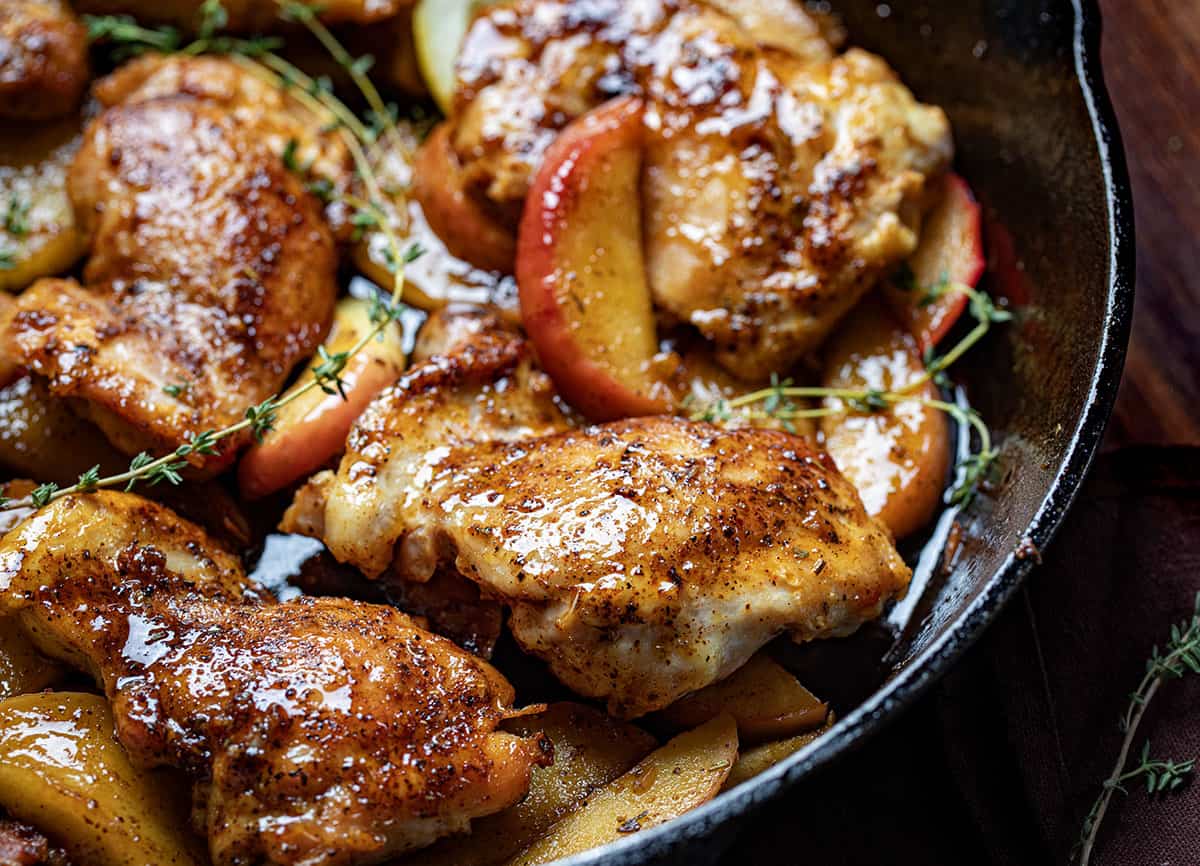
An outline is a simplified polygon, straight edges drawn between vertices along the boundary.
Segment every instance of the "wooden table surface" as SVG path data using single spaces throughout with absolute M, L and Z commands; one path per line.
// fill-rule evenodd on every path
M 1134 189 L 1138 247 L 1137 297 L 1133 335 L 1116 413 L 1109 429 L 1109 447 L 1139 443 L 1200 445 L 1200 148 L 1200 0 L 1100 0 L 1104 15 L 1104 70 L 1121 124 Z

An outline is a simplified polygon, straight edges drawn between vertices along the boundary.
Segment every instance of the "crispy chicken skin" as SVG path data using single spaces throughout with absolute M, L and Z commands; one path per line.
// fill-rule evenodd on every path
M 294 365 L 311 354 L 327 332 L 337 290 L 335 242 L 318 204 L 278 157 L 216 103 L 181 95 L 112 106 L 91 124 L 69 174 L 70 195 L 91 247 L 82 286 L 72 280 L 42 279 L 22 295 L 2 337 L 12 358 L 48 380 L 53 394 L 74 399 L 118 448 L 129 453 L 175 447 L 203 430 L 225 426 L 280 388 Z M 167 385 L 185 386 L 177 396 L 163 391 Z
M 374 400 L 352 428 L 338 473 L 319 472 L 298 493 L 281 524 L 282 530 L 321 538 L 340 561 L 352 564 L 374 578 L 384 572 L 392 561 L 394 545 L 403 538 L 407 580 L 427 581 L 434 573 L 439 559 L 434 528 L 419 529 L 408 525 L 407 499 L 421 494 L 411 483 L 427 474 L 449 448 L 478 441 L 527 439 L 566 428 L 569 424 L 547 376 L 533 367 L 530 349 L 522 337 L 499 328 L 462 336 L 450 328 L 454 350 L 426 359 Z
M 812 23 L 793 52 L 761 43 L 772 16 L 751 14 L 770 0 L 730 0 L 723 4 L 733 15 L 691 0 L 518 0 L 485 9 L 469 31 L 460 54 L 451 138 L 466 189 L 513 227 L 546 148 L 568 122 L 608 99 L 633 91 L 646 98 L 643 212 L 648 278 L 656 305 L 669 316 L 690 323 L 714 343 L 720 363 L 745 380 L 758 382 L 787 369 L 815 348 L 868 289 L 915 249 L 925 177 L 945 170 L 953 151 L 948 122 L 941 109 L 919 104 L 882 59 L 856 49 L 837 57 Z
M 140 21 L 172 24 L 189 32 L 198 24 L 203 0 L 76 0 L 75 5 L 80 12 L 95 14 L 116 14 L 131 15 Z M 319 8 L 319 17 L 327 23 L 352 22 L 362 24 L 379 21 L 393 16 L 412 5 L 413 0 L 325 0 L 325 2 L 307 4 Z M 276 0 L 221 0 L 228 19 L 223 29 L 240 32 L 281 30 L 280 3 Z
M 510 629 L 522 647 L 546 660 L 557 677 L 581 694 L 605 700 L 613 714 L 631 718 L 667 705 L 678 697 L 730 674 L 771 638 L 786 632 L 801 641 L 848 634 L 906 589 L 910 574 L 885 528 L 867 515 L 853 487 L 840 476 L 830 459 L 797 436 L 763 429 L 730 430 L 670 417 L 641 418 L 574 430 L 514 397 L 511 370 L 519 343 L 501 349 L 485 331 L 448 354 L 427 360 L 371 406 L 357 424 L 337 475 L 325 473 L 299 493 L 284 528 L 319 535 L 335 556 L 375 576 L 389 569 L 406 579 L 422 581 L 445 561 L 511 608 Z M 506 412 L 481 412 L 502 399 Z
M 78 107 L 89 77 L 86 29 L 63 0 L 4 0 L 0 5 L 0 117 L 16 120 L 42 120 L 69 114 Z
M 497 811 L 524 796 L 531 767 L 549 762 L 549 747 L 538 737 L 524 739 L 494 730 L 511 711 L 513 689 L 497 671 L 389 607 L 329 598 L 272 603 L 248 588 L 238 561 L 224 553 L 200 530 L 160 506 L 128 494 L 104 492 L 61 499 L 30 518 L 0 541 L 0 610 L 18 616 L 43 649 L 92 673 L 112 700 L 119 738 L 134 760 L 146 765 L 170 764 L 186 770 L 196 781 L 194 822 L 207 833 L 214 864 L 370 864 L 468 826 L 469 818 Z
M 126 63 L 95 84 L 93 94 L 103 106 L 138 103 L 174 96 L 186 96 L 211 102 L 224 109 L 239 127 L 245 130 L 269 151 L 282 155 L 291 142 L 295 142 L 294 162 L 307 168 L 310 177 L 329 179 L 338 194 L 348 190 L 352 181 L 353 160 L 345 143 L 338 131 L 326 127 L 326 118 L 315 119 L 311 110 L 288 92 L 261 78 L 236 62 L 223 57 L 147 54 Z M 338 223 L 346 216 L 337 210 L 345 206 L 334 202 L 326 215 Z

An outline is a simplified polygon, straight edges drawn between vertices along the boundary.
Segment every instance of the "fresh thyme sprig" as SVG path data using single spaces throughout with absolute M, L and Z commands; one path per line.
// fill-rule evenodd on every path
M 1115 791 L 1126 793 L 1125 784 L 1143 778 L 1149 794 L 1159 794 L 1175 790 L 1194 772 L 1196 759 L 1178 761 L 1151 758 L 1149 740 L 1144 744 L 1138 764 L 1129 770 L 1125 769 L 1140 724 L 1147 708 L 1165 681 L 1200 673 L 1200 592 L 1195 599 L 1191 617 L 1172 627 L 1163 651 L 1157 645 L 1153 648 L 1142 679 L 1132 696 L 1120 723 L 1124 736 L 1113 771 L 1102 784 L 1100 793 L 1084 821 L 1078 846 L 1079 866 L 1088 866 L 1098 837 L 1099 829 Z
M 117 62 L 151 51 L 197 55 L 206 53 L 237 54 L 248 57 L 260 57 L 281 47 L 284 40 L 271 36 L 259 36 L 247 38 L 232 37 L 219 32 L 227 24 L 228 16 L 219 0 L 205 0 L 199 10 L 195 39 L 184 45 L 179 30 L 169 26 L 150 28 L 139 25 L 135 19 L 127 15 L 83 16 L 88 32 L 88 40 L 93 43 L 112 44 L 111 59 Z
M 380 188 L 366 150 L 381 136 L 367 128 L 333 93 L 331 86 L 309 77 L 272 51 L 279 41 L 265 38 L 237 39 L 218 34 L 227 19 L 219 0 L 204 0 L 196 40 L 181 47 L 178 33 L 170 28 L 147 29 L 130 19 L 109 16 L 87 20 L 92 39 L 116 42 L 130 54 L 150 50 L 190 54 L 213 53 L 230 54 L 236 62 L 280 89 L 287 90 L 327 128 L 337 130 L 346 144 L 368 197 L 345 196 L 355 211 L 355 224 L 380 225 L 386 236 L 393 279 L 390 299 L 373 298 L 369 313 L 372 326 L 350 349 L 331 354 L 322 346 L 318 351 L 319 361 L 310 368 L 311 378 L 301 385 L 246 409 L 242 419 L 222 429 L 202 431 L 170 453 L 156 457 L 144 452 L 134 456 L 125 472 L 101 478 L 99 465 L 82 474 L 75 484 L 61 488 L 52 482 L 40 485 L 24 498 L 0 500 L 0 510 L 38 509 L 64 496 L 123 485 L 129 491 L 137 485 L 182 484 L 184 471 L 198 457 L 216 455 L 219 442 L 247 431 L 259 442 L 273 427 L 281 409 L 315 389 L 345 397 L 346 382 L 341 378 L 347 363 L 400 316 L 405 266 L 424 253 L 416 243 L 401 251 L 400 241 L 384 217 Z M 381 109 L 372 116 L 377 124 L 383 117 L 394 128 L 395 115 L 382 107 L 382 101 L 365 75 L 368 64 L 355 61 L 317 19 L 313 8 L 281 0 L 280 6 L 305 25 L 340 62 L 349 57 L 351 76 L 374 112 L 376 102 Z M 187 385 L 167 385 L 163 391 L 178 397 Z M 289 142 L 290 155 L 281 154 L 285 163 L 295 163 L 295 146 Z M 289 164 L 288 169 L 298 170 L 301 166 Z
M 835 399 L 843 401 L 852 411 L 868 414 L 884 411 L 899 403 L 914 402 L 947 413 L 960 425 L 972 428 L 979 447 L 958 465 L 958 479 L 946 498 L 950 504 L 965 507 L 972 502 L 980 486 L 992 473 L 999 453 L 993 446 L 989 429 L 978 413 L 968 406 L 922 397 L 918 392 L 931 382 L 940 387 L 946 382 L 945 371 L 983 338 L 993 325 L 1011 320 L 1011 313 L 997 307 L 988 295 L 973 288 L 944 278 L 937 283 L 923 289 L 922 303 L 928 303 L 948 293 L 959 292 L 968 296 L 968 309 L 976 324 L 955 346 L 943 355 L 926 352 L 924 373 L 897 390 L 838 388 L 815 386 L 794 386 L 791 381 L 773 376 L 770 387 L 732 398 L 723 398 L 701 407 L 683 406 L 691 419 L 715 422 L 741 418 L 749 420 L 775 420 L 792 430 L 791 422 L 801 419 L 814 419 L 843 413 L 846 409 L 836 406 L 802 407 L 794 403 L 796 399 Z

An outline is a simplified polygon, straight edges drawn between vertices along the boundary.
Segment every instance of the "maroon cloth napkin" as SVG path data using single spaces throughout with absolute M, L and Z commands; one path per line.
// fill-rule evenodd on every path
M 1118 724 L 1153 646 L 1165 643 L 1171 624 L 1187 618 L 1200 585 L 1200 449 L 1136 448 L 1102 456 L 1063 529 L 1030 581 L 981 641 L 938 687 L 867 747 L 810 780 L 750 821 L 730 850 L 725 863 L 792 864 L 985 864 L 1031 866 L 1069 863 L 1086 814 L 1113 765 L 1122 738 Z M 1096 866 L 1200 865 L 1200 781 L 1191 781 L 1176 793 L 1151 798 L 1141 784 L 1113 798 L 1092 863 Z M 1168 683 L 1155 699 L 1134 743 L 1137 754 L 1148 737 L 1154 757 L 1200 758 L 1200 675 Z

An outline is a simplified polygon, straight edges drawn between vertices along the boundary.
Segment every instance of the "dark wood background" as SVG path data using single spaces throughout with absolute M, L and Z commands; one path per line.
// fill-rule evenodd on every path
M 1200 445 L 1200 148 L 1200 0 L 1100 0 L 1104 15 L 1104 70 L 1121 124 L 1134 189 L 1138 248 L 1137 298 L 1133 336 L 1116 413 L 1110 426 L 1108 443 L 1111 447 L 1136 443 Z

